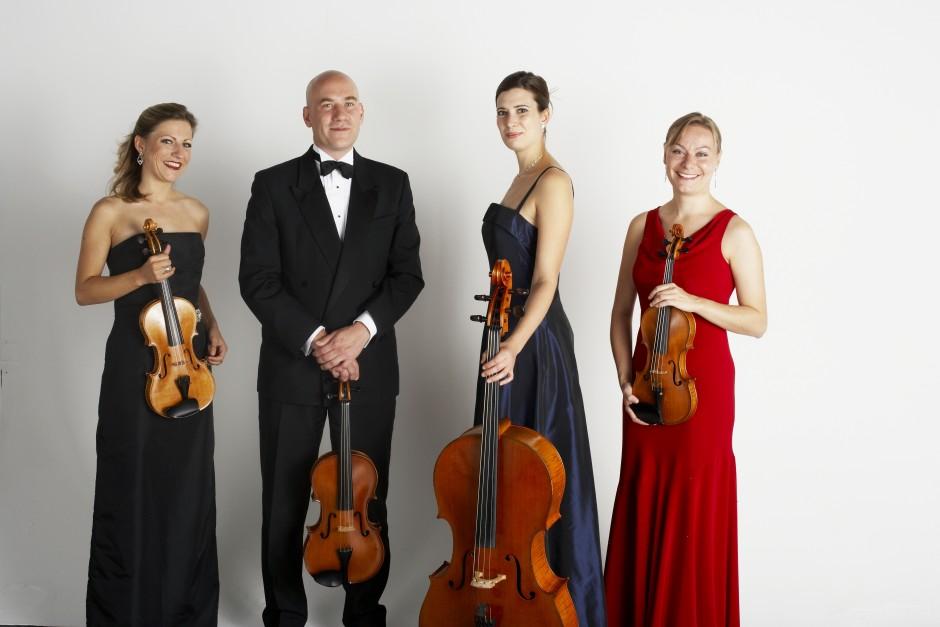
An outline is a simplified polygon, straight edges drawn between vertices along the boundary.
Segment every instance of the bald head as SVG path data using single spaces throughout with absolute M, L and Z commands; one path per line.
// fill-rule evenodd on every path
M 318 99 L 319 93 L 325 85 L 335 82 L 340 83 L 344 83 L 349 86 L 358 100 L 358 89 L 354 81 L 346 74 L 337 70 L 328 70 L 319 74 L 310 80 L 306 89 L 306 103 L 308 107 Z
M 359 100 L 358 88 L 349 76 L 336 70 L 328 70 L 314 77 L 308 84 L 306 92 L 306 105 L 303 109 L 303 116 L 306 126 L 312 129 L 314 143 L 334 159 L 340 159 L 351 150 L 358 136 L 364 112 L 363 106 Z

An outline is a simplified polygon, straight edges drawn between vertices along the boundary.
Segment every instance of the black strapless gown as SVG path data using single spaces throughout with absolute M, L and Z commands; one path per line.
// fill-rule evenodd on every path
M 561 518 L 548 531 L 546 543 L 550 564 L 558 575 L 569 578 L 568 587 L 576 608 L 580 627 L 607 627 L 596 501 L 592 464 L 585 415 L 575 359 L 573 334 L 557 291 L 545 317 L 516 359 L 513 381 L 500 389 L 500 415 L 509 417 L 513 423 L 533 429 L 548 439 L 557 449 L 564 463 L 567 481 L 561 507 Z M 515 210 L 493 202 L 484 216 L 482 234 L 490 265 L 498 259 L 507 259 L 511 265 L 514 287 L 530 288 L 534 269 L 538 230 Z M 512 305 L 523 305 L 526 297 L 514 296 Z M 515 319 L 510 316 L 510 334 L 515 325 Z M 481 414 L 478 406 L 475 420 L 479 425 Z
M 114 301 L 115 320 L 107 342 L 100 395 L 97 434 L 97 470 L 86 605 L 88 626 L 216 626 L 219 592 L 215 531 L 214 437 L 212 405 L 196 415 L 178 420 L 165 419 L 150 411 L 144 399 L 145 376 L 153 366 L 152 350 L 146 346 L 138 323 L 140 310 L 159 295 L 156 285 L 146 285 Z M 163 240 L 172 245 L 171 257 L 177 271 L 170 280 L 174 294 L 197 304 L 204 256 L 203 242 L 199 233 L 163 233 Z M 140 267 L 145 258 L 135 236 L 112 247 L 106 263 L 112 276 Z M 197 354 L 205 355 L 206 328 L 201 324 L 194 342 Z

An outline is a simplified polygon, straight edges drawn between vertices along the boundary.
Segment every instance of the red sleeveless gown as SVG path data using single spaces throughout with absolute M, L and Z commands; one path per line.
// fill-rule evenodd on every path
M 735 458 L 731 447 L 734 418 L 734 367 L 725 330 L 697 316 L 694 348 L 688 352 L 687 365 L 698 392 L 698 409 L 690 420 L 680 425 L 647 427 L 635 424 L 625 414 L 621 474 L 613 512 L 605 572 L 609 627 L 736 627 L 740 624 L 738 598 Z M 734 287 L 731 270 L 721 253 L 721 239 L 734 212 L 725 209 L 692 236 L 688 253 L 679 256 L 674 269 L 674 282 L 690 294 L 727 304 Z M 662 282 L 665 260 L 659 255 L 666 237 L 657 209 L 648 212 L 644 233 L 632 274 L 644 313 L 649 306 L 649 292 Z M 645 366 L 646 352 L 638 338 L 634 358 L 635 372 Z

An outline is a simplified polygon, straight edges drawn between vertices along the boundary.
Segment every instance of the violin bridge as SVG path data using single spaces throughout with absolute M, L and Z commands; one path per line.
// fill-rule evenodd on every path
M 353 519 L 354 515 L 352 510 L 339 510 L 339 521 L 336 528 L 337 532 L 344 533 L 350 533 L 355 531 L 355 527 L 353 523 Z
M 471 583 L 472 587 L 480 589 L 492 589 L 499 583 L 507 579 L 506 574 L 499 574 L 492 578 L 483 578 L 483 571 L 475 571 Z

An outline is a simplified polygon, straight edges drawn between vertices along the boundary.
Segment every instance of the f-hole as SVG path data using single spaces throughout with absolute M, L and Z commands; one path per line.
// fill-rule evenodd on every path
M 527 594 L 522 591 L 522 580 L 521 565 L 517 557 L 512 554 L 505 555 L 505 560 L 514 562 L 516 569 L 516 586 L 518 595 L 525 600 L 532 601 L 536 595 L 534 591 L 532 591 Z
M 460 590 L 464 585 L 466 581 L 467 563 L 468 558 L 471 556 L 472 551 L 468 549 L 463 557 L 461 567 L 461 578 L 459 582 L 455 585 L 453 580 L 448 580 L 448 585 L 451 589 L 456 590 Z
M 371 532 L 367 529 L 362 518 L 361 512 L 357 511 L 354 513 L 354 517 L 358 522 L 359 527 L 361 536 L 365 537 L 369 536 Z
M 328 514 L 326 522 L 326 530 L 320 532 L 320 536 L 324 539 L 328 538 L 331 533 L 332 529 L 332 521 L 336 514 L 332 512 Z
M 681 387 L 683 384 L 683 382 L 679 376 L 677 364 L 674 360 L 670 360 L 670 364 L 672 367 L 672 374 L 673 382 L 676 387 Z

